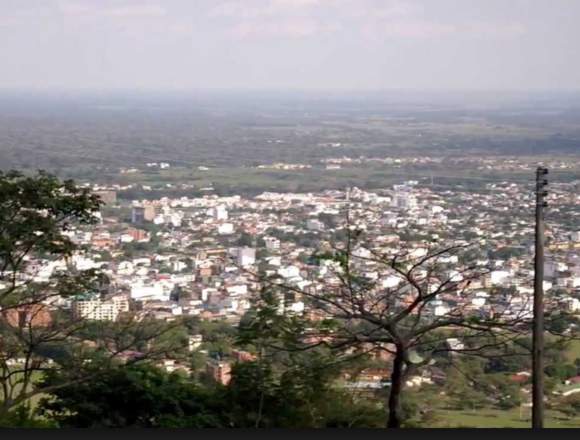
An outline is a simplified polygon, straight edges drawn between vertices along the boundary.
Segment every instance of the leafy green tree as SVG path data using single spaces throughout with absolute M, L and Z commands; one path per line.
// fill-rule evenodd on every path
M 34 394 L 34 380 L 38 372 L 46 368 L 45 358 L 37 355 L 39 348 L 62 340 L 63 334 L 74 333 L 78 324 L 64 313 L 57 316 L 47 304 L 58 298 L 70 298 L 81 292 L 94 291 L 97 279 L 94 271 L 79 272 L 71 268 L 66 272 L 55 273 L 47 281 L 34 281 L 30 260 L 35 258 L 41 260 L 69 259 L 78 248 L 66 233 L 76 225 L 91 224 L 96 221 L 94 215 L 102 203 L 87 189 L 78 187 L 71 181 L 62 182 L 45 172 L 40 172 L 34 176 L 27 176 L 15 171 L 5 173 L 0 171 L 0 309 L 2 313 L 0 319 L 0 417 L 4 416 L 12 409 L 23 403 Z
M 554 364 L 548 365 L 545 369 L 545 373 L 549 376 L 559 380 L 563 381 L 571 377 L 575 376 L 576 372 L 576 367 L 571 364 Z
M 256 362 L 238 364 L 233 370 L 228 392 L 233 393 L 226 401 L 239 402 L 238 408 L 246 408 L 236 423 L 246 426 L 281 427 L 380 427 L 383 423 L 382 419 L 383 407 L 374 400 L 362 401 L 338 386 L 340 374 L 345 365 L 342 359 L 338 360 L 328 348 L 321 347 L 311 350 L 302 350 L 295 337 L 304 333 L 303 320 L 296 316 L 290 317 L 278 314 L 275 305 L 278 297 L 270 290 L 266 289 L 258 301 L 262 306 L 249 311 L 240 322 L 237 344 L 257 353 Z M 355 366 L 351 359 L 350 367 Z
M 38 385 L 42 373 L 48 370 L 59 370 L 75 372 L 74 382 L 91 379 L 80 374 L 83 365 L 90 361 L 95 367 L 91 374 L 98 373 L 98 366 L 107 366 L 127 350 L 142 349 L 141 358 L 151 354 L 146 346 L 166 331 L 166 326 L 147 319 L 138 322 L 130 316 L 93 334 L 93 340 L 85 330 L 90 324 L 64 307 L 65 301 L 100 295 L 103 285 L 103 275 L 94 270 L 79 271 L 71 263 L 71 257 L 83 253 L 68 234 L 73 230 L 94 224 L 102 201 L 87 188 L 82 188 L 70 180 L 62 181 L 42 171 L 32 177 L 13 171 L 5 173 L 0 172 L 0 311 L 0 419 L 5 419 L 13 410 L 22 406 L 34 396 L 54 390 Z M 55 271 L 48 278 L 38 277 L 41 267 L 50 263 L 60 263 L 65 269 Z M 162 350 L 168 350 L 165 343 Z
M 57 424 L 50 420 L 42 420 L 34 417 L 33 412 L 28 405 L 23 405 L 5 414 L 0 420 L 0 428 L 56 428 Z
M 313 353 L 308 353 L 299 361 L 295 359 L 290 368 L 286 363 L 283 369 L 265 360 L 237 364 L 232 372 L 232 379 L 225 391 L 224 402 L 227 402 L 226 410 L 232 427 L 269 427 L 306 428 L 341 427 L 382 427 L 382 408 L 365 401 L 358 400 L 351 394 L 333 385 L 337 370 L 329 368 L 327 361 Z
M 478 400 L 481 396 L 480 392 L 476 388 L 476 379 L 483 377 L 483 362 L 476 360 L 472 360 L 462 359 L 464 360 L 454 362 L 448 370 L 444 388 L 446 394 L 451 400 L 452 405 L 458 409 L 467 408 L 473 409 L 473 401 Z M 472 396 L 477 392 L 477 396 Z
M 521 406 L 522 401 L 522 391 L 520 385 L 512 381 L 508 375 L 500 374 L 486 376 L 488 385 L 492 390 L 491 394 L 496 396 L 498 406 L 502 409 L 510 409 Z
M 123 368 L 114 368 L 101 375 L 98 381 L 86 382 L 59 388 L 48 398 L 42 399 L 39 405 L 39 414 L 56 422 L 59 427 L 90 428 L 103 427 L 107 428 L 136 427 L 148 428 L 171 427 L 221 427 L 219 411 L 213 410 L 209 394 L 177 374 L 169 374 L 148 364 Z M 67 380 L 61 377 L 62 373 L 49 372 L 43 383 L 48 386 Z
M 237 242 L 237 245 L 241 247 L 252 247 L 254 244 L 255 237 L 245 232 L 242 232 Z

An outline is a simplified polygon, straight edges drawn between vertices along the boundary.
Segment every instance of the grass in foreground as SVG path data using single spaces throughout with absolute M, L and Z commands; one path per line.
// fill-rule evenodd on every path
M 437 412 L 438 418 L 433 427 L 437 427 L 441 428 L 445 427 L 454 428 L 466 427 L 475 428 L 531 428 L 530 413 L 530 409 L 526 408 L 520 412 L 519 408 L 511 410 L 483 409 L 474 411 L 442 410 Z M 548 428 L 580 428 L 580 417 L 572 419 L 565 416 L 561 413 L 557 411 L 547 411 L 545 426 Z

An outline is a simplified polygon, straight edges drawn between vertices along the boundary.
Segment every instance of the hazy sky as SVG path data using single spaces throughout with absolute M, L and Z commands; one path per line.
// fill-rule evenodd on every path
M 0 0 L 0 88 L 201 89 L 207 88 L 318 89 L 580 89 L 580 0 Z

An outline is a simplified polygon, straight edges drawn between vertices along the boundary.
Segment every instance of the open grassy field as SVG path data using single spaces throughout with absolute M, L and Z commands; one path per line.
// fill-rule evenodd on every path
M 38 404 L 42 398 L 48 396 L 44 394 L 36 394 L 22 404 L 25 405 L 30 406 L 31 409 L 34 409 Z M 36 371 L 32 373 L 32 382 L 38 382 L 42 377 L 42 373 Z M 16 385 L 15 390 L 15 394 L 19 393 L 23 385 Z M 29 385 L 28 390 L 32 389 L 32 385 Z
M 484 409 L 473 411 L 460 411 L 442 410 L 437 412 L 438 417 L 434 427 L 446 427 L 455 428 L 462 427 L 485 428 L 528 428 L 531 426 L 530 415 L 530 409 L 526 408 L 520 414 L 520 408 L 509 410 Z M 556 411 L 547 411 L 547 416 L 545 426 L 549 428 L 580 428 L 580 417 L 573 419 L 568 418 Z
M 570 344 L 569 348 L 567 352 L 567 357 L 570 362 L 574 362 L 575 359 L 580 358 L 580 341 L 576 340 L 570 342 Z
M 196 168 L 175 167 L 165 170 L 151 170 L 141 171 L 130 174 L 109 176 L 123 184 L 141 184 L 150 186 L 155 190 L 170 193 L 183 184 L 191 185 L 188 195 L 200 194 L 200 188 L 213 187 L 218 194 L 255 195 L 265 191 L 296 192 L 316 192 L 328 189 L 342 189 L 351 186 L 369 189 L 388 188 L 407 179 L 418 180 L 423 185 L 429 185 L 436 189 L 470 190 L 485 191 L 486 184 L 506 181 L 532 184 L 533 174 L 530 170 L 479 170 L 474 166 L 456 166 L 445 164 L 415 165 L 411 164 L 401 165 L 367 163 L 344 165 L 341 169 L 328 170 L 319 165 L 310 169 L 292 170 L 261 169 L 247 166 L 223 167 L 214 167 L 202 172 Z M 579 170 L 571 170 L 564 172 L 558 172 L 556 180 L 561 183 L 577 179 Z M 150 197 L 150 193 L 142 192 L 141 196 Z M 134 198 L 137 194 L 130 194 L 128 198 Z M 126 198 L 122 191 L 119 197 Z

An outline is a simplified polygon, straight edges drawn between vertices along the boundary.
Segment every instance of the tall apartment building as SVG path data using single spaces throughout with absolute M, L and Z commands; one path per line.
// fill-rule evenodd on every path
M 228 212 L 226 206 L 222 205 L 218 205 L 210 210 L 210 214 L 214 219 L 220 221 L 229 219 L 228 218 Z
M 134 206 L 132 210 L 132 223 L 137 224 L 141 224 L 147 222 L 152 222 L 156 216 L 155 207 L 151 205 L 145 205 L 143 206 Z
M 129 311 L 129 301 L 127 297 L 123 295 L 118 295 L 106 300 L 104 300 L 99 298 L 81 301 L 75 301 L 73 304 L 73 312 L 75 317 L 89 320 L 106 321 L 116 321 L 120 313 Z
M 406 184 L 398 185 L 394 185 L 394 195 L 392 201 L 392 205 L 397 208 L 404 209 L 413 209 L 417 207 L 417 200 L 416 196 L 414 192 L 414 182 L 407 182 Z
M 244 267 L 249 266 L 254 264 L 256 260 L 256 251 L 254 248 L 244 247 L 244 248 L 238 248 L 237 262 L 239 266 Z

